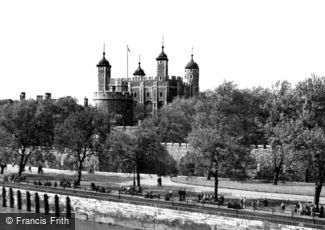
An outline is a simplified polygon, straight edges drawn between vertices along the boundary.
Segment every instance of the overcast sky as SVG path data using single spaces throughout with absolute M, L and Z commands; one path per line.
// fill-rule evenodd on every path
M 194 58 L 200 68 L 200 90 L 213 89 L 225 80 L 237 83 L 240 88 L 263 86 L 270 87 L 278 80 L 288 80 L 294 83 L 307 77 L 313 73 L 323 76 L 325 71 L 325 1 L 273 0 L 268 1 L 258 0 L 203 0 L 199 1 L 187 0 L 123 0 L 109 1 L 57 0 L 53 1 L 35 0 L 0 1 L 0 99 L 9 98 L 18 99 L 20 92 L 25 91 L 28 98 L 51 91 L 53 99 L 68 95 L 76 97 L 81 104 L 85 96 L 92 99 L 97 86 L 97 64 L 102 57 L 103 43 L 106 43 L 106 56 L 112 66 L 112 77 L 126 77 L 126 44 L 130 46 L 129 63 L 129 73 L 133 73 L 137 66 L 138 56 L 141 55 L 142 66 L 148 76 L 156 76 L 156 58 L 161 51 L 162 35 L 165 41 L 165 51 L 169 59 L 169 75 L 183 76 L 186 63 L 190 60 L 192 45 L 194 49 Z

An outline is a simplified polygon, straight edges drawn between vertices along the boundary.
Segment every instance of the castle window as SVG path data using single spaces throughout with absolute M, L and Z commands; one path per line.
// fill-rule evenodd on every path
M 137 93 L 134 93 L 134 97 L 137 97 Z
M 150 93 L 148 91 L 146 95 L 148 97 L 150 97 Z
M 160 91 L 160 97 L 164 96 L 163 95 L 162 91 L 161 93 Z
M 190 79 L 194 78 L 193 77 L 193 75 L 190 75 Z

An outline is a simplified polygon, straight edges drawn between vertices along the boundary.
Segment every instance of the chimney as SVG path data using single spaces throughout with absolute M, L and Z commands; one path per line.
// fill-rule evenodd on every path
M 51 100 L 51 93 L 45 93 L 45 100 Z
M 26 100 L 25 99 L 25 94 L 26 96 L 25 92 L 21 92 L 20 97 L 20 101 Z
M 37 103 L 41 103 L 43 100 L 43 96 L 41 95 L 37 95 L 36 99 Z
M 86 96 L 84 99 L 84 106 L 85 108 L 88 107 L 88 98 Z

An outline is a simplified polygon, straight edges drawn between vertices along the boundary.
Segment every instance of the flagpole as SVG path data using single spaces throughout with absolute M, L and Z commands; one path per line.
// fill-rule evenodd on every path
M 127 50 L 126 48 L 127 54 L 127 80 L 128 78 L 128 57 L 129 49 L 127 44 Z

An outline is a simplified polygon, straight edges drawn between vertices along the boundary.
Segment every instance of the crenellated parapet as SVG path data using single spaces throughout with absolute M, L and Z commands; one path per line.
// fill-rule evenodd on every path
M 123 91 L 125 92 L 95 92 L 94 95 L 94 100 L 133 100 L 133 95 L 129 92 Z

